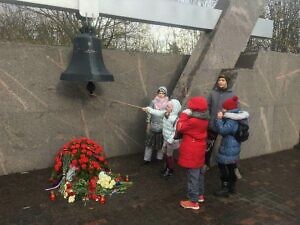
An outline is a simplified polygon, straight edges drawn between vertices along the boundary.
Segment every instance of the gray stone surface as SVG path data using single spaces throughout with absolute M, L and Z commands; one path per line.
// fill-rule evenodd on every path
M 150 54 L 103 50 L 105 65 L 113 74 L 116 81 L 107 83 L 97 83 L 96 96 L 89 96 L 84 83 L 59 81 L 60 74 L 67 66 L 71 52 L 71 48 L 30 45 L 11 43 L 0 43 L 0 99 L 1 103 L 0 114 L 0 175 L 49 167 L 52 163 L 54 154 L 65 143 L 74 137 L 86 136 L 101 144 L 109 157 L 131 154 L 144 151 L 145 123 L 145 113 L 134 107 L 118 103 L 123 102 L 139 106 L 147 106 L 159 85 L 167 86 L 174 96 L 185 102 L 189 96 L 207 95 L 213 86 L 217 75 L 224 69 L 233 69 L 235 65 L 240 67 L 232 71 L 232 75 L 235 79 L 235 91 L 240 98 L 242 107 L 250 112 L 251 135 L 249 141 L 243 144 L 242 158 L 250 157 L 290 148 L 299 142 L 300 120 L 298 114 L 300 107 L 299 77 L 300 56 L 268 52 L 261 52 L 256 56 L 252 54 L 242 56 L 238 64 L 238 58 L 245 47 L 254 25 L 259 15 L 259 11 L 266 2 L 263 0 L 221 0 L 216 7 L 223 9 L 223 14 L 214 32 L 203 34 L 187 64 L 188 56 L 181 56 L 162 54 Z
M 48 167 L 52 164 L 54 154 L 62 145 L 73 137 L 88 136 L 103 146 L 109 158 L 110 157 L 130 154 L 143 151 L 145 130 L 145 114 L 142 110 L 122 104 L 114 102 L 114 100 L 140 106 L 146 106 L 154 96 L 158 86 L 164 85 L 173 90 L 180 74 L 187 61 L 187 57 L 183 56 L 160 54 L 146 54 L 104 50 L 103 53 L 106 66 L 114 74 L 115 82 L 103 83 L 97 83 L 96 96 L 89 96 L 84 83 L 68 82 L 59 80 L 61 72 L 66 68 L 71 51 L 71 48 L 39 46 L 11 43 L 0 43 L 0 99 L 2 107 L 0 109 L 1 120 L 0 125 L 0 175 Z
M 105 63 L 108 69 L 114 74 L 115 83 L 97 83 L 96 97 L 90 97 L 85 89 L 85 84 L 59 81 L 60 74 L 66 68 L 70 54 L 70 48 L 22 45 L 24 44 L 1 43 L 0 48 L 0 98 L 2 105 L 0 114 L 3 119 L 0 124 L 1 133 L 0 156 L 0 175 L 10 173 L 47 167 L 51 165 L 53 156 L 59 147 L 74 136 L 87 136 L 98 142 L 103 146 L 109 157 L 142 151 L 144 142 L 145 114 L 138 109 L 114 102 L 115 100 L 141 106 L 147 105 L 159 85 L 166 85 L 169 89 L 173 89 L 177 82 L 187 59 L 186 57 L 166 55 L 132 53 L 116 51 L 103 51 Z M 260 0 L 250 1 L 242 0 L 223 0 L 216 6 L 223 9 L 223 15 L 213 33 L 203 35 L 178 83 L 175 93 L 179 91 L 186 98 L 191 95 L 205 94 L 210 90 L 218 73 L 225 68 L 233 68 L 250 35 L 264 1 Z M 283 123 L 280 115 L 288 109 L 278 106 L 272 101 L 268 107 L 256 109 L 262 119 L 266 112 L 270 112 Z M 276 96 L 276 92 L 271 93 L 268 88 L 275 81 L 263 79 L 265 83 L 260 82 L 260 96 L 264 96 L 263 100 L 269 102 L 270 98 Z M 272 118 L 267 118 L 262 127 L 258 126 L 258 131 L 265 129 L 266 136 L 271 150 L 273 143 L 270 133 L 281 136 L 279 132 L 271 129 Z M 291 142 L 280 140 L 278 145 L 284 146 Z M 288 108 L 294 113 L 299 109 L 293 105 Z M 256 150 L 255 155 L 267 151 Z M 254 68 L 260 72 L 262 69 Z
M 299 55 L 283 54 L 271 52 L 247 53 L 240 55 L 245 48 L 253 28 L 262 8 L 265 4 L 265 0 L 246 1 L 248 0 L 220 0 L 216 7 L 223 10 L 222 16 L 215 30 L 211 33 L 207 33 L 202 36 L 192 54 L 175 88 L 173 95 L 182 100 L 183 104 L 187 101 L 190 96 L 202 95 L 207 96 L 215 83 L 217 77 L 222 70 L 231 69 L 233 74 L 238 74 L 230 76 L 235 80 L 234 89 L 240 98 L 242 107 L 250 112 L 251 116 L 250 121 L 251 131 L 249 141 L 243 144 L 242 158 L 259 155 L 290 148 L 299 142 L 299 132 L 300 128 L 299 117 L 297 113 L 300 109 L 299 75 L 300 71 L 300 59 Z
M 58 148 L 75 136 L 88 136 L 103 146 L 109 157 L 130 154 L 143 151 L 145 122 L 145 115 L 141 110 L 114 102 L 115 100 L 141 106 L 147 105 L 159 85 L 165 85 L 173 89 L 186 62 L 188 57 L 162 54 L 153 54 L 131 53 L 119 51 L 104 51 L 105 62 L 110 71 L 114 74 L 115 82 L 107 83 L 97 83 L 96 97 L 90 97 L 85 89 L 85 84 L 59 81 L 60 74 L 66 66 L 70 48 L 38 46 L 10 43 L 0 43 L 0 97 L 1 103 L 0 113 L 1 117 L 0 128 L 0 175 L 29 170 L 49 167 L 52 163 L 53 157 Z M 242 68 L 234 70 L 233 74 L 237 74 L 234 88 L 241 101 L 242 108 L 249 111 L 251 115 L 250 120 L 251 131 L 249 141 L 243 144 L 242 158 L 265 154 L 293 147 L 299 140 L 300 119 L 298 115 L 300 110 L 300 75 L 300 56 L 296 55 L 270 52 L 260 52 L 257 57 L 251 69 Z M 200 86 L 209 91 L 213 84 L 204 76 L 201 80 Z
M 300 120 L 299 116 L 300 104 L 300 56 L 298 55 L 270 52 L 259 52 L 258 56 L 254 64 L 253 69 L 237 69 L 238 76 L 237 76 L 234 88 L 240 99 L 242 108 L 249 111 L 251 116 L 250 119 L 251 131 L 249 140 L 243 144 L 242 158 L 247 157 L 260 155 L 285 149 L 291 148 L 299 142 Z

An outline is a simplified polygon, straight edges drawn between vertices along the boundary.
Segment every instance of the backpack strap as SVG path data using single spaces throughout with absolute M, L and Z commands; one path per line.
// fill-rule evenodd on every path
M 179 118 L 177 117 L 173 123 L 173 126 L 174 128 Z

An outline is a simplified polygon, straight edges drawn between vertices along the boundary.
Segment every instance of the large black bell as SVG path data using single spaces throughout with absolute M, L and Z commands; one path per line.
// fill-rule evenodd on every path
M 101 47 L 101 41 L 95 35 L 88 33 L 83 33 L 74 38 L 73 43 L 73 54 L 69 65 L 67 69 L 61 75 L 60 80 L 73 81 L 101 82 L 104 81 L 114 81 L 113 75 L 107 70 L 103 62 L 102 52 Z

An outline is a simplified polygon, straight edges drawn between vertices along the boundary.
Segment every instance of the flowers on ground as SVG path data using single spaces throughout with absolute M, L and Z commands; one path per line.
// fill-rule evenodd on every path
M 103 188 L 112 189 L 115 185 L 116 183 L 114 179 L 108 175 L 103 171 L 102 170 L 99 174 L 97 184 L 98 184 Z
M 77 200 L 87 200 L 89 199 L 97 201 L 104 195 L 111 195 L 115 193 L 123 193 L 132 183 L 127 181 L 123 181 L 122 175 L 112 173 L 108 166 L 105 154 L 102 147 L 92 140 L 85 137 L 74 139 L 62 146 L 60 150 L 56 153 L 54 165 L 50 180 L 54 186 L 45 190 L 52 190 L 57 188 L 64 198 L 67 199 L 69 203 L 75 202 Z

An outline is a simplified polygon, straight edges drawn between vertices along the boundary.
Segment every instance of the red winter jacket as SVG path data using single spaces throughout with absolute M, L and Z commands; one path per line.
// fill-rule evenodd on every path
M 183 167 L 188 168 L 199 168 L 203 166 L 205 162 L 206 141 L 209 118 L 208 108 L 206 99 L 203 97 L 192 97 L 188 103 L 188 107 L 192 110 L 192 114 L 188 115 L 185 113 L 181 113 L 177 125 L 177 131 L 183 134 L 182 141 L 180 145 L 179 152 L 178 164 Z

